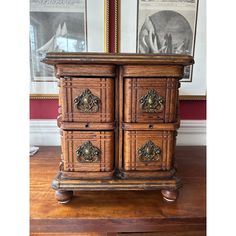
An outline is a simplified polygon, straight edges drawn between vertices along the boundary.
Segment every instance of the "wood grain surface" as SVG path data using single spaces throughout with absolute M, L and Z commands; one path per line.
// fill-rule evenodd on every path
M 179 78 L 183 77 L 183 67 L 181 66 L 160 65 L 157 66 L 153 65 L 145 65 L 145 71 L 142 67 L 135 65 L 126 65 L 128 66 L 124 66 L 124 77 L 164 77 L 162 76 L 169 77 L 175 77 L 181 79 Z
M 69 64 L 73 63 L 74 64 L 107 64 L 108 60 L 110 64 L 122 65 L 128 63 L 132 65 L 143 64 L 150 64 L 156 65 L 154 64 L 172 65 L 170 64 L 179 65 L 189 65 L 194 63 L 193 57 L 189 55 L 165 54 L 147 54 L 125 53 L 86 53 L 61 53 L 51 52 L 46 54 L 46 57 L 41 61 L 51 65 L 64 63 Z
M 62 121 L 77 122 L 102 122 L 100 123 L 109 122 L 114 122 L 114 79 L 110 78 L 93 78 L 73 77 L 68 78 L 60 78 L 60 100 L 62 117 Z M 75 105 L 74 100 L 82 95 L 88 88 L 91 91 L 92 95 L 97 97 L 100 101 L 99 103 L 99 107 L 97 112 L 81 112 Z
M 114 133 L 111 131 L 93 131 L 66 131 L 62 130 L 62 151 L 64 159 L 64 171 L 75 171 L 86 172 L 97 171 L 95 172 L 111 171 L 113 170 L 114 156 Z M 86 143 L 86 141 L 90 141 L 92 146 L 96 147 L 101 152 L 100 156 L 97 161 L 93 162 L 82 162 L 78 159 L 75 151 Z M 83 174 L 86 176 L 86 173 Z
M 174 131 L 153 131 L 147 130 L 149 131 L 124 131 L 124 168 L 126 171 L 133 170 L 144 170 L 148 171 L 161 170 L 169 170 L 173 167 L 172 162 L 174 151 Z M 138 150 L 149 141 L 149 140 L 159 148 L 160 148 L 160 152 L 159 159 L 155 161 L 143 161 L 138 154 Z
M 74 197 L 69 205 L 60 205 L 55 201 L 54 190 L 50 187 L 52 179 L 55 177 L 60 157 L 60 147 L 40 147 L 39 152 L 31 158 L 30 165 L 30 209 L 31 235 L 110 235 L 106 232 L 157 232 L 153 235 L 171 236 L 169 235 L 194 236 L 205 235 L 206 221 L 206 192 L 205 173 L 206 169 L 205 162 L 205 147 L 177 147 L 176 154 L 177 165 L 179 174 L 182 178 L 183 186 L 180 190 L 180 195 L 176 202 L 172 203 L 165 202 L 162 198 L 160 191 L 113 191 L 101 192 L 97 191 L 93 192 L 76 192 Z M 98 233 L 88 234 L 84 232 L 96 232 Z M 103 232 L 105 234 L 98 234 Z
M 177 79 L 171 78 L 126 78 L 124 84 L 124 97 L 125 101 L 124 110 L 124 122 L 139 122 L 143 123 L 150 122 L 176 122 L 178 117 L 178 113 L 176 112 L 178 103 L 177 97 L 178 93 L 178 89 L 179 83 Z M 163 101 L 163 109 L 158 112 L 147 112 L 141 109 L 140 104 L 140 100 L 143 96 L 147 95 L 149 91 L 153 90 L 153 89 L 157 92 L 158 96 L 162 97 Z
M 88 67 L 87 65 L 80 65 L 78 68 L 78 65 L 71 64 L 61 65 L 63 64 L 58 64 L 55 69 L 55 72 L 57 77 L 64 76 L 102 76 L 111 77 L 115 76 L 115 66 L 107 65 L 93 65 Z M 91 69 L 92 67 L 92 71 Z

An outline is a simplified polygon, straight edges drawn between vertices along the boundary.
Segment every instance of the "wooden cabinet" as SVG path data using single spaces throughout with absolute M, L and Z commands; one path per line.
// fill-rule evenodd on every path
M 183 77 L 184 66 L 193 64 L 193 57 L 186 55 L 157 55 L 84 53 L 48 53 L 43 61 L 48 64 L 54 65 L 60 88 L 58 125 L 61 129 L 62 151 L 60 169 L 51 186 L 56 190 L 56 196 L 59 202 L 64 203 L 70 201 L 74 191 L 79 190 L 136 190 L 161 189 L 164 199 L 171 201 L 175 200 L 181 183 L 176 175 L 175 162 L 175 147 L 177 131 L 179 126 L 178 107 L 178 90 L 180 85 L 179 80 Z

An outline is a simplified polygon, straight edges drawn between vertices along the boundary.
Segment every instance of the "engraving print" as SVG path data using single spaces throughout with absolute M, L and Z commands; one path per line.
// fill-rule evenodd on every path
M 47 52 L 79 52 L 86 51 L 86 0 L 62 0 L 58 1 L 50 0 L 30 0 L 30 47 L 31 77 L 31 82 L 47 82 L 55 80 L 54 76 L 53 67 L 40 62 Z
M 198 0 L 140 0 L 138 2 L 138 23 L 137 46 L 137 51 L 141 53 L 163 53 L 167 54 L 171 53 L 178 54 L 184 54 L 193 55 L 194 51 L 195 30 L 196 26 L 197 8 Z M 185 67 L 183 80 L 186 81 L 191 82 L 192 67 L 188 66 Z

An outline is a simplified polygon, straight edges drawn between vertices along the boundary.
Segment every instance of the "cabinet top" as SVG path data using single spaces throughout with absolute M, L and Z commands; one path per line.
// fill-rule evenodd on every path
M 189 55 L 175 54 L 147 54 L 125 53 L 116 53 L 118 54 L 110 53 L 64 53 L 50 52 L 43 58 L 42 62 L 53 65 L 60 64 L 110 64 L 121 65 L 125 64 L 134 65 L 140 64 L 140 65 L 144 64 L 161 65 L 184 65 L 182 66 L 190 65 L 194 63 L 193 57 Z

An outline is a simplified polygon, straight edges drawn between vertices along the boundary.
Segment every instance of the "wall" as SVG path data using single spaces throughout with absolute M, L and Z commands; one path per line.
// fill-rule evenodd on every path
M 56 121 L 58 104 L 58 100 L 54 99 L 48 100 L 31 100 L 30 103 L 30 144 L 33 145 L 51 146 L 56 146 L 60 145 L 60 140 L 59 129 Z M 188 145 L 206 145 L 206 101 L 180 101 L 180 111 L 181 123 L 180 128 L 178 131 L 177 145 L 185 146 Z
M 56 125 L 56 121 L 58 105 L 58 99 L 30 99 L 30 120 L 31 118 L 30 126 L 31 138 L 30 142 L 34 145 L 59 145 L 59 131 Z M 181 100 L 180 103 L 180 109 L 181 127 L 179 131 L 178 140 L 177 145 L 205 145 L 206 141 L 206 101 L 202 100 Z M 110 12 L 110 17 L 109 15 L 110 22 L 109 29 L 110 27 L 109 42 L 110 40 L 109 49 L 110 52 L 115 52 L 116 47 L 115 40 L 115 11 L 115 0 L 110 0 L 109 8 Z
M 30 102 L 30 119 L 56 119 L 57 115 L 58 104 L 58 100 L 56 99 L 31 99 Z M 181 101 L 180 102 L 180 116 L 181 120 L 206 120 L 206 101 L 192 100 L 183 100 Z

